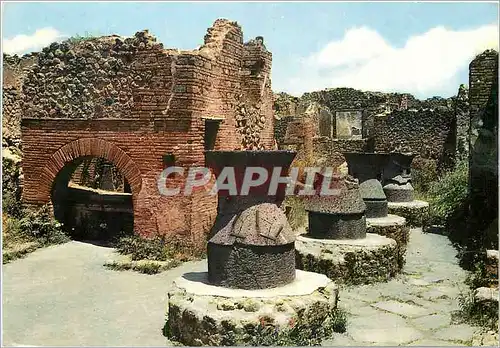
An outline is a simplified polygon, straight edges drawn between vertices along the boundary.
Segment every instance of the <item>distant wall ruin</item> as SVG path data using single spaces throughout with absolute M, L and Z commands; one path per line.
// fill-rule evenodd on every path
M 301 98 L 288 97 L 283 94 L 277 95 L 277 105 L 288 112 L 293 111 L 297 114 L 287 117 L 278 111 L 280 129 L 275 129 L 275 134 L 279 147 L 283 144 L 283 135 L 286 131 L 286 125 L 292 118 L 308 117 L 314 121 L 313 130 L 314 156 L 322 162 L 337 166 L 344 162 L 342 152 L 411 152 L 422 158 L 433 162 L 439 169 L 443 170 L 453 165 L 456 155 L 456 116 L 454 99 L 432 98 L 421 101 L 408 94 L 364 92 L 348 88 L 337 88 L 304 94 Z M 306 116 L 306 109 L 315 111 Z

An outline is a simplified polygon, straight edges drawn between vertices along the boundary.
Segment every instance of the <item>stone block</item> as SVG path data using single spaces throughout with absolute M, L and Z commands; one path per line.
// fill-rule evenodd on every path
M 433 313 L 433 311 L 429 309 L 422 307 L 402 302 L 391 300 L 389 301 L 385 301 L 376 303 L 372 305 L 372 306 L 383 310 L 401 315 L 405 317 L 412 318 L 416 318 L 422 316 L 428 315 Z
M 335 240 L 310 238 L 306 235 L 299 236 L 295 242 L 296 254 L 296 267 L 303 270 L 316 272 L 327 275 L 331 279 L 339 283 L 354 284 L 366 284 L 389 280 L 400 271 L 398 264 L 398 248 L 396 242 L 392 239 L 375 234 L 366 234 L 366 238 L 351 240 Z
M 406 219 L 402 217 L 394 215 L 389 215 L 379 218 L 367 218 L 367 233 L 372 233 L 384 236 L 395 240 L 398 247 L 398 264 L 401 270 L 405 263 L 405 255 L 407 246 L 410 236 L 410 227 L 406 223 Z
M 166 324 L 167 335 L 171 340 L 178 341 L 186 345 L 196 346 L 205 345 L 217 346 L 277 344 L 281 340 L 286 340 L 299 345 L 305 342 L 294 342 L 294 335 L 298 329 L 306 339 L 308 330 L 316 333 L 315 339 L 319 340 L 332 334 L 335 311 L 337 307 L 338 287 L 324 275 L 307 272 L 298 271 L 294 283 L 272 289 L 250 290 L 229 289 L 208 284 L 206 271 L 195 276 L 187 274 L 175 281 L 172 289 L 168 295 L 168 320 Z
M 420 227 L 428 225 L 429 219 L 429 203 L 423 201 L 415 200 L 410 202 L 388 202 L 388 206 L 389 214 L 397 215 L 405 218 L 407 223 L 411 227 Z

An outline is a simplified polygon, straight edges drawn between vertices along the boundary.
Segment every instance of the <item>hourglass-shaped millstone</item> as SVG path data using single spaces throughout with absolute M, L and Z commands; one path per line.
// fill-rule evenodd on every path
M 407 175 L 403 176 L 398 174 L 397 176 L 388 181 L 388 182 L 383 188 L 388 201 L 391 202 L 410 202 L 414 200 L 414 190 L 411 184 L 411 178 Z
M 205 156 L 207 165 L 214 170 L 217 179 L 224 168 L 230 167 L 234 168 L 237 195 L 231 195 L 230 190 L 218 191 L 218 215 L 210 233 L 211 237 L 207 245 L 208 279 L 211 284 L 232 288 L 249 289 L 262 289 L 280 286 L 290 283 L 295 279 L 295 237 L 283 211 L 277 206 L 284 198 L 286 184 L 278 185 L 277 193 L 269 195 L 269 187 L 274 167 L 281 167 L 281 175 L 285 177 L 296 152 L 286 151 L 206 151 Z M 245 171 L 249 167 L 265 168 L 269 178 L 261 185 L 250 188 L 248 195 L 240 195 Z
M 413 160 L 415 156 L 414 154 L 406 153 L 390 153 L 390 158 L 384 170 L 384 180 L 383 185 L 387 184 L 391 180 L 397 176 L 400 175 L 404 177 L 411 177 L 411 165 Z
M 380 153 L 356 153 L 345 153 L 343 154 L 346 160 L 348 167 L 348 174 L 359 180 L 360 184 L 367 180 L 374 179 L 381 181 L 383 181 L 384 175 L 384 171 L 390 160 L 390 154 Z
M 329 195 L 317 195 L 307 198 L 305 206 L 309 217 L 309 232 L 308 236 L 312 238 L 329 239 L 358 239 L 365 238 L 366 234 L 366 230 L 365 213 L 366 207 L 361 197 L 357 181 L 349 177 L 345 178 L 338 176 L 334 176 L 330 178 L 331 182 L 330 187 L 337 190 Z
M 366 212 L 366 218 L 375 218 L 384 217 L 388 215 L 388 202 L 381 183 L 376 179 L 367 180 L 360 184 L 360 193 L 367 207 Z

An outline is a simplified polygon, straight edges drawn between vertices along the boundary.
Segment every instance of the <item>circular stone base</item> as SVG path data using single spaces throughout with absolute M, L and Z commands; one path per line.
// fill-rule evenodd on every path
M 367 284 L 382 281 L 386 281 L 398 273 L 398 247 L 396 242 L 392 239 L 376 234 L 367 233 L 365 239 L 347 240 L 314 239 L 304 235 L 298 236 L 295 243 L 296 253 L 296 268 L 321 273 L 338 283 L 357 284 Z
M 401 270 L 405 263 L 405 256 L 406 248 L 409 238 L 410 227 L 406 223 L 406 218 L 394 215 L 389 215 L 379 218 L 367 218 L 367 233 L 372 233 L 388 237 L 395 240 L 398 246 L 398 264 Z
M 309 339 L 314 332 L 315 339 L 320 340 L 332 333 L 335 320 L 335 310 L 337 306 L 338 287 L 324 275 L 296 270 L 296 280 L 287 285 L 271 289 L 249 290 L 230 289 L 209 284 L 206 272 L 188 273 L 174 281 L 173 287 L 168 296 L 168 321 L 165 327 L 167 336 L 171 339 L 192 346 L 208 345 L 212 346 L 233 345 L 275 345 L 286 341 L 290 345 L 305 345 L 310 342 L 297 341 L 297 332 L 304 339 Z
M 406 218 L 406 223 L 411 227 L 418 227 L 425 226 L 429 219 L 429 203 L 424 201 L 415 200 L 410 202 L 388 202 L 388 209 L 390 214 L 401 216 Z

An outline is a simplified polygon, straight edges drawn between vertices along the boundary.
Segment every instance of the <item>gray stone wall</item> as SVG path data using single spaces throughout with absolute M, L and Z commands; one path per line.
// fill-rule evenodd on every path
M 460 112 L 460 132 L 462 144 L 467 136 L 464 132 L 467 126 L 467 96 L 462 93 L 459 97 L 447 98 L 435 97 L 420 101 L 411 95 L 398 93 L 365 92 L 349 88 L 336 88 L 303 94 L 299 99 L 282 93 L 275 95 L 275 114 L 285 116 L 295 111 L 294 117 L 308 117 L 313 121 L 314 155 L 317 159 L 321 158 L 326 159 L 329 164 L 340 165 L 343 161 L 342 152 L 362 151 L 367 152 L 379 151 L 384 152 L 398 151 L 415 153 L 417 158 L 432 161 L 439 170 L 451 167 L 454 163 L 457 149 L 456 112 Z M 352 137 L 352 133 L 340 130 L 339 125 L 361 127 L 361 136 Z M 281 121 L 280 128 L 274 128 L 278 146 L 282 141 L 281 130 L 285 121 Z M 356 117 L 341 117 L 347 113 L 356 112 Z M 302 110 L 310 110 L 309 114 Z
M 469 101 L 469 92 L 467 87 L 462 84 L 459 88 L 457 95 L 454 101 L 454 108 L 457 121 L 456 151 L 457 159 L 467 158 L 469 153 L 469 143 L 468 136 L 470 124 Z
M 387 116 L 377 116 L 375 119 L 374 135 L 376 152 L 409 152 L 415 154 L 419 157 L 436 161 L 438 168 L 443 169 L 449 168 L 453 165 L 455 156 L 456 122 L 456 118 L 452 109 L 443 107 L 435 109 L 425 109 L 415 110 L 395 111 Z
M 469 142 L 470 153 L 469 162 L 469 196 L 470 200 L 468 230 L 477 237 L 478 247 L 498 248 L 498 138 L 498 51 L 488 50 L 474 58 L 469 67 L 469 91 L 471 126 L 470 125 Z
M 28 70 L 36 62 L 36 54 L 31 54 L 21 57 L 3 54 L 3 74 L 2 105 L 2 134 L 3 146 L 20 146 L 20 122 L 22 113 L 21 108 L 21 92 L 24 80 Z

